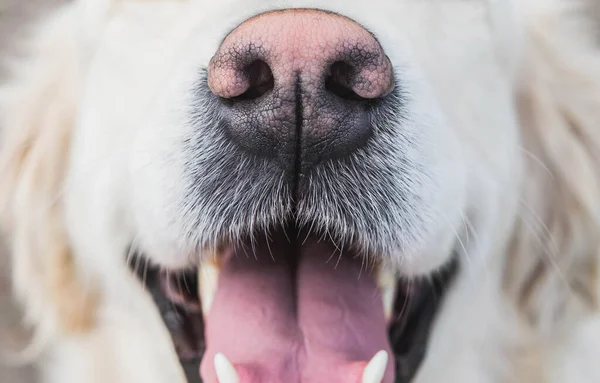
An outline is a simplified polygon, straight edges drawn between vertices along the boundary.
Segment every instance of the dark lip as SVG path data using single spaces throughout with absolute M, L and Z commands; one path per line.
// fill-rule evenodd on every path
M 459 270 L 458 256 L 454 255 L 444 268 L 429 277 L 410 281 L 401 279 L 397 280 L 397 293 L 394 301 L 393 312 L 388 329 L 390 342 L 395 355 L 396 367 L 396 383 L 410 383 L 415 376 L 426 354 L 429 337 L 438 312 L 448 290 Z M 203 332 L 203 314 L 195 304 L 191 308 L 169 300 L 164 294 L 160 284 L 166 273 L 171 278 L 177 278 L 183 286 L 187 287 L 186 294 L 197 294 L 197 271 L 193 269 L 171 272 L 147 264 L 143 254 L 137 253 L 127 259 L 130 268 L 151 295 L 166 327 L 170 332 L 188 383 L 202 383 L 199 374 L 199 368 L 205 348 Z
M 128 260 L 128 265 L 130 269 L 151 295 L 165 325 L 171 336 L 188 383 L 202 383 L 199 374 L 199 368 L 205 348 L 203 332 L 203 313 L 195 308 L 191 310 L 180 304 L 173 302 L 164 294 L 161 281 L 166 275 L 178 278 L 189 294 L 193 294 L 193 290 L 197 291 L 197 274 L 194 268 L 177 272 L 169 272 L 152 265 L 148 265 L 143 254 L 135 253 Z
M 459 270 L 458 256 L 454 255 L 446 266 L 429 278 L 416 282 L 418 286 L 411 291 L 410 287 L 406 290 L 401 288 L 410 285 L 405 282 L 399 281 L 393 310 L 394 314 L 390 323 L 389 332 L 390 341 L 395 354 L 396 364 L 396 383 L 410 383 L 415 376 L 425 356 L 430 333 L 440 307 L 448 290 Z

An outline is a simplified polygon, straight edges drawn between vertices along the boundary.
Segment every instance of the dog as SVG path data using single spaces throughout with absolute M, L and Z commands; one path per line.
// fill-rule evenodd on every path
M 333 382 L 590 383 L 600 381 L 595 355 L 600 351 L 600 52 L 587 4 L 563 0 L 293 0 L 76 0 L 63 5 L 33 26 L 27 57 L 11 60 L 11 77 L 0 89 L 0 208 L 2 229 L 13 263 L 13 288 L 35 333 L 21 358 L 38 364 L 43 382 L 191 382 L 220 383 Z

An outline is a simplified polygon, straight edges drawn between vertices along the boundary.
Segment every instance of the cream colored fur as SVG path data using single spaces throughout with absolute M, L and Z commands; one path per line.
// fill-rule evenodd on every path
M 398 4 L 407 15 L 402 28 L 422 69 L 462 145 L 468 176 L 466 195 L 475 212 L 461 212 L 469 235 L 460 238 L 461 272 L 452 287 L 435 326 L 429 350 L 416 382 L 600 383 L 600 368 L 595 360 L 600 353 L 599 273 L 600 261 L 600 49 L 579 5 L 567 0 L 466 1 L 406 0 Z M 111 170 L 123 165 L 97 148 L 116 147 L 115 152 L 128 149 L 130 133 L 98 135 L 98 141 L 88 142 L 82 128 L 99 131 L 104 126 L 138 123 L 163 84 L 179 81 L 171 69 L 196 26 L 191 15 L 213 5 L 208 1 L 176 0 L 83 0 L 63 7 L 37 26 L 31 46 L 31 60 L 14 64 L 15 74 L 0 92 L 0 208 L 2 228 L 12 251 L 14 291 L 26 311 L 26 322 L 38 331 L 26 356 L 40 360 L 46 382 L 181 382 L 185 381 L 167 332 L 149 297 L 118 260 L 130 227 L 118 221 L 103 222 L 102 229 L 88 228 L 109 206 L 88 206 L 80 195 L 116 193 L 129 185 L 110 185 Z M 132 77 L 141 99 L 118 100 L 119 76 Z M 478 67 L 453 67 L 453 58 L 490 50 L 496 53 L 469 61 Z M 145 64 L 136 72 L 123 71 L 113 59 L 120 56 Z M 94 107 L 108 110 L 103 121 L 86 121 L 85 116 Z M 455 15 L 443 25 L 425 24 L 440 17 L 437 12 Z M 86 176 L 108 180 L 88 190 Z M 142 44 L 154 40 L 160 50 L 146 53 Z M 213 50 L 216 43 L 211 36 L 198 50 Z M 422 257 L 434 265 L 433 255 L 441 249 L 431 248 Z M 111 241 L 97 241 L 97 232 L 104 232 Z M 447 237 L 453 239 L 457 232 L 449 226 Z M 360 13 L 341 2 L 340 9 Z

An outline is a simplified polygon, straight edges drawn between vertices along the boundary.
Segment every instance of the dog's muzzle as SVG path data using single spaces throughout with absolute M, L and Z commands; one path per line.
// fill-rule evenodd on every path
M 193 277 L 164 272 L 151 287 L 183 361 L 200 362 L 200 376 L 205 383 L 355 383 L 392 383 L 396 376 L 410 378 L 423 355 L 414 356 L 415 344 L 426 338 L 427 331 L 415 330 L 412 339 L 406 335 L 421 324 L 386 317 L 378 279 L 383 257 L 401 249 L 422 223 L 408 209 L 420 205 L 412 185 L 425 177 L 411 176 L 420 169 L 403 149 L 413 144 L 410 137 L 398 135 L 402 106 L 392 64 L 374 36 L 356 22 L 339 15 L 316 10 L 303 9 L 275 11 L 253 17 L 234 29 L 223 41 L 195 92 L 200 101 L 189 124 L 196 129 L 185 143 L 187 193 L 181 212 L 187 218 L 183 233 L 199 249 L 209 248 L 214 255 L 211 267 L 217 270 L 209 304 L 199 298 L 197 284 L 204 290 L 202 271 Z M 421 307 L 429 288 L 415 284 L 401 290 L 398 299 L 406 302 L 394 315 L 417 314 L 426 325 L 435 310 Z M 396 374 L 396 359 L 404 354 L 415 360 Z M 191 382 L 199 375 L 191 371 Z

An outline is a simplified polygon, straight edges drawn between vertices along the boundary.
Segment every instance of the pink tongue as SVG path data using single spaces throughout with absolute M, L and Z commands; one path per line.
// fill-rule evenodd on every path
M 378 351 L 385 350 L 392 355 L 387 338 L 387 331 L 381 296 L 371 275 L 351 254 L 344 254 L 340 259 L 332 246 L 309 238 L 298 251 L 282 235 L 274 241 L 255 243 L 254 253 L 250 248 L 224 255 L 217 291 L 205 322 L 205 336 L 207 347 L 201 366 L 201 375 L 205 383 L 218 383 L 213 362 L 216 353 L 223 353 L 234 365 L 242 383 L 360 383 L 364 367 Z M 393 358 L 390 358 L 383 383 L 391 383 L 393 379 Z M 297 265 L 293 259 L 301 259 Z

